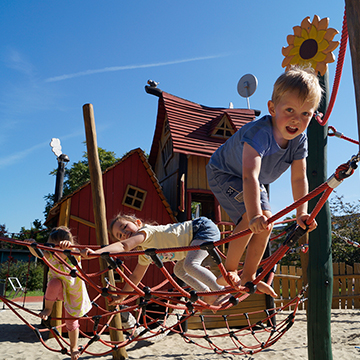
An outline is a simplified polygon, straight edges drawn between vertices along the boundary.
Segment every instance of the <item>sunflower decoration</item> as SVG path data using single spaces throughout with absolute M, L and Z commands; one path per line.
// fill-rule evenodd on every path
M 287 38 L 288 46 L 282 48 L 282 53 L 285 57 L 282 63 L 282 67 L 286 67 L 286 72 L 290 67 L 292 65 L 309 65 L 323 76 L 326 73 L 328 65 L 327 64 L 335 61 L 335 55 L 331 52 L 339 46 L 339 41 L 332 41 L 334 37 L 338 32 L 336 29 L 328 28 L 329 22 L 329 18 L 324 18 L 320 20 L 319 16 L 315 15 L 312 22 L 310 22 L 310 17 L 306 17 L 301 23 L 301 26 L 297 26 L 293 27 L 294 35 L 288 35 Z

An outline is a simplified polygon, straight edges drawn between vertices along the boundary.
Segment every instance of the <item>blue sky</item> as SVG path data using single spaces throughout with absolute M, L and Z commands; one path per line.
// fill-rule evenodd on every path
M 157 98 L 144 92 L 148 78 L 160 82 L 159 87 L 164 91 L 206 106 L 227 107 L 231 101 L 236 108 L 247 108 L 247 101 L 237 94 L 237 83 L 244 74 L 252 73 L 258 78 L 258 88 L 250 100 L 251 107 L 267 114 L 267 102 L 271 95 L 273 82 L 283 72 L 281 48 L 288 46 L 286 38 L 306 16 L 330 17 L 330 26 L 341 32 L 345 2 L 339 1 L 330 4 L 325 0 L 294 2 L 276 1 L 162 1 L 60 1 L 19 0 L 0 2 L 0 106 L 0 224 L 5 224 L 9 232 L 18 232 L 22 226 L 29 228 L 35 219 L 44 220 L 45 195 L 55 191 L 55 177 L 48 175 L 58 164 L 49 144 L 52 138 L 60 138 L 63 153 L 69 156 L 71 164 L 80 160 L 86 149 L 82 105 L 92 103 L 94 108 L 98 145 L 120 157 L 126 152 L 138 147 L 149 153 L 153 136 L 157 111 Z M 329 123 L 346 136 L 358 139 L 355 101 L 350 52 L 348 47 L 338 95 Z M 328 148 L 328 174 L 332 174 L 337 167 L 359 151 L 357 146 L 332 136 Z M 271 187 L 271 202 L 274 213 L 292 203 L 288 172 Z M 359 200 L 359 174 L 355 173 L 336 189 L 349 203 Z M 333 83 L 336 63 L 329 64 L 330 88 Z M 340 40 L 340 33 L 333 39 Z

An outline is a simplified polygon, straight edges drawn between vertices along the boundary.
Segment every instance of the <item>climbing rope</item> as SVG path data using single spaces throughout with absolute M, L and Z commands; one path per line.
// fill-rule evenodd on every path
M 108 263 L 108 268 L 95 273 L 88 274 L 80 266 L 74 255 L 80 255 L 78 251 L 57 249 L 48 244 L 31 243 L 32 247 L 47 266 L 64 275 L 77 276 L 98 292 L 92 303 L 97 315 L 85 316 L 79 319 L 81 323 L 86 321 L 91 323 L 93 328 L 92 336 L 80 331 L 88 343 L 81 348 L 81 353 L 97 356 L 107 354 L 118 348 L 140 340 L 157 341 L 170 332 L 178 333 L 186 342 L 210 349 L 217 353 L 250 355 L 275 344 L 294 323 L 294 317 L 300 303 L 304 301 L 305 288 L 291 301 L 285 306 L 294 306 L 294 310 L 285 321 L 275 325 L 275 315 L 286 307 L 267 309 L 261 322 L 252 320 L 255 313 L 232 314 L 224 315 L 220 311 L 229 309 L 256 292 L 256 285 L 267 276 L 268 285 L 272 282 L 276 265 L 282 257 L 295 248 L 298 241 L 307 231 L 294 223 L 285 229 L 286 238 L 275 252 L 260 263 L 256 279 L 237 290 L 229 285 L 222 290 L 208 293 L 195 291 L 186 286 L 180 286 L 158 256 L 162 252 L 190 251 L 200 249 L 206 250 L 225 278 L 227 274 L 216 247 L 250 233 L 248 229 L 213 243 L 208 242 L 198 246 L 164 249 L 148 249 L 144 251 L 133 251 L 125 253 L 111 254 L 104 252 L 100 255 L 91 255 L 90 257 L 101 257 Z M 322 195 L 310 215 L 310 219 L 314 219 L 334 189 L 345 179 L 353 174 L 360 159 L 360 154 L 354 156 L 347 162 L 339 166 L 328 180 L 305 196 L 268 219 L 269 223 L 274 222 L 307 201 L 322 193 Z M 129 280 L 130 271 L 119 257 L 137 256 L 141 254 L 149 255 L 158 269 L 166 279 L 159 284 L 150 288 L 141 283 L 136 285 Z M 0 295 L 1 300 L 25 323 L 34 331 L 43 345 L 50 350 L 68 354 L 67 349 L 69 345 L 59 331 L 65 324 L 56 327 L 50 325 L 50 318 L 45 324 L 47 329 L 38 329 L 21 317 L 19 305 Z M 124 292 L 122 289 L 108 283 L 102 288 L 95 280 L 110 269 L 118 273 L 121 278 L 132 287 L 133 292 Z M 129 295 L 121 305 L 110 311 L 100 306 L 98 302 L 101 296 L 110 299 L 114 295 Z M 187 319 L 199 317 L 205 335 L 194 335 L 186 330 Z M 106 341 L 102 335 L 109 330 L 122 331 L 128 336 L 123 342 Z M 59 271 L 48 262 L 42 251 L 51 251 L 67 269 L 66 273 Z M 224 334 L 210 335 L 207 329 L 207 322 L 215 318 L 223 324 Z M 227 296 L 226 301 L 219 306 L 209 305 L 204 301 L 205 297 L 214 294 Z M 45 331 L 50 332 L 61 350 L 51 348 L 45 342 L 41 334 Z M 237 331 L 232 330 L 231 321 L 235 317 L 244 317 L 246 325 Z M 102 354 L 95 354 L 89 351 L 93 342 L 101 342 L 106 348 Z M 118 313 L 123 319 L 122 329 L 117 329 L 111 326 L 111 321 Z M 0 237 L 0 240 L 24 246 L 22 241 Z M 218 340 L 225 337 L 232 343 L 228 346 L 219 345 Z M 65 254 L 70 264 L 59 256 L 60 251 Z M 251 344 L 244 340 L 246 335 L 252 337 Z M 165 285 L 172 288 L 163 291 Z M 66 318 L 53 318 L 52 320 L 62 320 Z M 38 318 L 38 313 L 31 313 Z M 28 311 L 23 306 L 21 310 Z
M 333 108 L 337 94 L 342 74 L 343 67 L 346 50 L 347 46 L 348 36 L 347 24 L 346 11 L 346 7 L 344 11 L 343 21 L 342 32 L 339 51 L 337 64 L 334 81 L 332 92 L 328 106 L 324 118 L 322 119 L 323 114 L 317 113 L 315 117 L 320 125 L 325 126 L 329 118 Z

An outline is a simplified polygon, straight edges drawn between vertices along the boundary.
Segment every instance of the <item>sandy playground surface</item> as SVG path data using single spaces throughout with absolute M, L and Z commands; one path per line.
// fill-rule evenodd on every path
M 216 354 L 212 351 L 192 344 L 188 344 L 177 334 L 168 335 L 161 340 L 154 343 L 144 340 L 133 343 L 125 349 L 129 359 L 160 360 L 191 360 L 195 359 L 202 360 L 232 359 L 245 360 L 269 360 L 307 359 L 307 327 L 305 310 L 299 310 L 295 319 L 295 323 L 287 333 L 275 344 L 270 348 L 253 355 L 242 355 Z M 0 305 L 0 341 L 1 347 L 0 360 L 21 359 L 33 360 L 42 359 L 52 360 L 63 359 L 70 359 L 69 356 L 53 352 L 47 349 L 41 344 L 33 331 L 26 325 L 6 306 Z M 333 359 L 340 360 L 360 359 L 360 310 L 332 310 L 331 322 L 332 348 Z M 21 310 L 21 314 L 30 324 L 40 327 L 39 319 Z M 42 310 L 42 303 L 26 303 L 26 308 L 36 312 Z M 94 357 L 84 353 L 80 359 L 113 359 L 112 354 Z M 91 345 L 90 352 L 97 353 L 104 351 L 103 344 L 96 342 Z M 58 349 L 55 339 L 48 339 L 45 344 Z M 222 347 L 223 340 L 225 349 L 228 339 L 224 338 L 216 341 L 217 346 Z M 286 312 L 277 316 L 277 321 L 280 321 L 290 313 Z M 79 344 L 86 344 L 87 339 L 79 338 Z M 202 336 L 203 331 L 198 330 L 191 331 Z M 210 334 L 216 333 L 217 329 L 209 330 Z M 103 338 L 109 338 L 107 334 Z

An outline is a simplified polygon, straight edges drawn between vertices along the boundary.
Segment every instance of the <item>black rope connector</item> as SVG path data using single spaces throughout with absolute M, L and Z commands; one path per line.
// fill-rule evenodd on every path
M 213 343 L 209 337 L 209 335 L 206 335 L 202 338 L 205 339 L 209 344 L 213 344 Z
M 72 269 L 70 272 L 70 276 L 73 278 L 76 278 L 77 276 L 77 270 L 76 269 Z
M 256 286 L 253 282 L 248 281 L 250 282 L 247 282 L 244 286 L 249 289 L 249 294 L 254 294 L 257 288 L 257 284 Z
M 29 245 L 32 247 L 38 256 L 39 258 L 43 258 L 44 256 L 44 255 L 41 249 L 38 249 L 37 246 L 38 244 L 34 242 Z
M 209 242 L 205 242 L 200 245 L 200 249 L 205 250 L 209 253 L 210 258 L 214 261 L 216 265 L 220 265 L 222 262 L 220 257 L 214 246 L 214 242 L 208 241 Z
M 186 306 L 189 312 L 193 312 L 193 308 L 194 308 L 192 303 L 190 301 L 186 303 Z
M 73 265 L 76 266 L 78 265 L 78 263 L 75 257 L 71 254 L 71 250 L 70 249 L 66 249 L 63 251 L 64 253 Z
M 122 265 L 123 263 L 123 262 L 120 258 L 116 258 L 115 261 L 118 267 Z
M 146 287 L 143 288 L 144 294 L 144 298 L 146 301 L 150 300 L 152 296 L 151 291 L 151 289 L 150 288 L 146 286 Z
M 90 345 L 94 342 L 98 341 L 100 338 L 101 337 L 97 334 L 95 335 L 89 340 L 88 345 Z
M 40 332 L 38 328 L 34 328 L 33 331 L 34 329 L 35 334 L 40 341 L 41 341 L 42 337 Z
M 102 291 L 101 296 L 106 297 L 110 296 L 109 291 L 108 293 L 108 288 L 104 287 L 103 289 L 102 287 Z
M 195 290 L 192 290 L 188 293 L 190 294 L 190 298 L 189 298 L 192 303 L 196 302 L 198 299 L 199 298 Z
M 233 305 L 235 306 L 238 305 L 239 301 L 240 300 L 232 295 L 229 299 L 228 301 Z
M 52 328 L 51 323 L 51 316 L 48 316 L 46 320 L 44 319 L 43 318 L 42 323 L 46 328 L 50 329 Z
M 164 266 L 163 263 L 159 257 L 156 253 L 156 250 L 158 250 L 154 248 L 150 248 L 145 250 L 145 254 L 151 257 L 152 260 L 158 268 L 162 268 Z
M 58 337 L 62 337 L 61 336 L 57 328 L 56 327 L 52 327 L 51 329 Z
M 103 317 L 100 315 L 96 315 L 92 317 L 92 318 L 94 322 L 94 324 L 93 329 L 95 333 L 97 331 L 100 320 Z
M 283 244 L 289 247 L 290 247 L 294 246 L 301 237 L 307 233 L 308 229 L 308 227 L 307 226 L 305 230 L 296 224 L 293 225 L 295 225 L 294 228 L 290 229 L 290 231 L 287 236 Z
M 108 264 L 110 269 L 114 270 L 118 267 L 117 263 L 113 260 L 114 259 L 110 257 L 110 253 L 108 252 L 103 252 L 102 254 L 101 252 L 101 256 Z
M 139 304 L 139 309 L 140 307 L 142 311 L 145 316 L 146 310 L 148 303 L 147 301 L 144 301 L 144 298 L 141 298 L 141 300 Z

